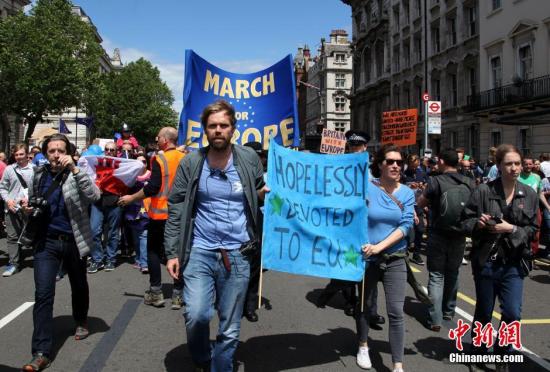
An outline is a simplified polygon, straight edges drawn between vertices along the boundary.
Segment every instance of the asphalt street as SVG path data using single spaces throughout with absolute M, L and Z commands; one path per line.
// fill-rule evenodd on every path
M 121 261 L 115 271 L 89 275 L 91 301 L 89 314 L 90 336 L 81 342 L 73 339 L 74 326 L 71 315 L 70 285 L 67 277 L 58 282 L 54 310 L 55 332 L 55 356 L 50 371 L 192 371 L 192 363 L 187 349 L 183 315 L 167 307 L 158 309 L 143 305 L 143 293 L 148 283 L 147 276 L 141 274 L 127 262 Z M 356 345 L 355 322 L 342 311 L 343 300 L 337 295 L 324 310 L 315 306 L 315 301 L 328 280 L 269 271 L 264 274 L 263 295 L 266 306 L 259 311 L 260 322 L 256 323 L 242 322 L 241 342 L 236 355 L 239 371 L 361 371 L 355 364 Z M 452 322 L 447 322 L 440 333 L 434 333 L 423 326 L 427 309 L 413 297 L 412 289 L 408 288 L 405 309 L 406 334 L 404 367 L 406 371 L 469 371 L 466 365 L 449 363 L 449 354 L 456 351 L 453 341 L 448 338 L 448 330 L 453 327 L 460 316 L 466 317 L 473 315 L 475 296 L 470 267 L 463 265 L 460 277 L 459 313 Z M 0 278 L 0 372 L 16 371 L 29 360 L 32 331 L 32 304 L 34 300 L 32 257 L 27 257 L 22 271 L 10 278 Z M 523 363 L 512 367 L 512 371 L 550 371 L 550 290 L 550 267 L 542 267 L 533 271 L 525 283 L 522 332 L 523 346 L 534 354 L 527 353 Z M 374 371 L 391 371 L 391 356 L 386 323 L 381 331 L 370 331 L 371 357 Z M 0 239 L 0 271 L 6 266 L 5 239 Z M 415 266 L 420 280 L 427 284 L 427 274 L 424 266 Z M 380 285 L 379 296 L 379 313 L 385 315 L 384 295 Z M 164 275 L 164 295 L 170 297 L 171 285 L 168 276 Z M 211 328 L 211 340 L 215 337 L 217 323 L 214 319 Z M 494 324 L 499 324 L 495 313 Z M 469 344 L 469 337 L 465 337 L 464 342 Z

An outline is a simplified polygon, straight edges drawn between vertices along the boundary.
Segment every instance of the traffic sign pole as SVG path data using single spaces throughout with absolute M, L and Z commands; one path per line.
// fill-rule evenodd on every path
M 424 106 L 424 155 L 426 154 L 428 147 L 428 101 L 425 101 Z

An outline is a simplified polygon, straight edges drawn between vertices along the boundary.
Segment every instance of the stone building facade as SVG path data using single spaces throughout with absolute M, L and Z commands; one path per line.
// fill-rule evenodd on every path
M 477 0 L 341 0 L 351 6 L 353 25 L 353 90 L 351 102 L 353 127 L 368 131 L 372 139 L 370 145 L 374 148 L 380 145 L 381 112 L 409 108 L 417 108 L 419 113 L 419 126 L 417 132 L 417 144 L 409 147 L 409 151 L 420 152 L 423 146 L 423 110 L 422 93 L 428 92 L 432 100 L 441 100 L 443 109 L 441 135 L 430 135 L 428 146 L 436 152 L 447 146 L 465 146 L 468 152 L 475 156 L 479 153 L 478 128 L 475 116 L 467 112 L 468 96 L 479 91 L 479 29 Z

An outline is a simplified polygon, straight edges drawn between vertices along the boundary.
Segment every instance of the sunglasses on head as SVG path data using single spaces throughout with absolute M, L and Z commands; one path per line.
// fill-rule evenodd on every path
M 385 159 L 385 164 L 389 166 L 391 166 L 395 164 L 397 164 L 397 166 L 402 167 L 404 163 L 404 161 L 403 160 L 391 159 Z

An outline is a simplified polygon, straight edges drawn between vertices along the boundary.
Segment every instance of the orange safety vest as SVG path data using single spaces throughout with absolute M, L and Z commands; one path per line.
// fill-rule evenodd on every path
M 159 193 L 151 198 L 150 206 L 148 212 L 150 219 L 157 220 L 164 220 L 168 219 L 168 196 L 172 186 L 178 165 L 185 155 L 184 153 L 174 149 L 166 152 L 157 154 L 155 158 L 159 165 L 161 170 L 162 185 Z

